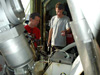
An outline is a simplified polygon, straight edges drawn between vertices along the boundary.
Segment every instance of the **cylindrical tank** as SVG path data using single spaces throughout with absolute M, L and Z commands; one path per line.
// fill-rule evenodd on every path
M 33 57 L 32 52 L 30 48 L 24 35 L 23 34 L 13 39 L 11 39 L 5 42 L 1 43 L 0 44 L 0 48 L 1 52 L 3 55 L 7 63 L 10 67 L 15 68 L 23 65 L 24 63 L 24 65 L 28 63 L 28 62 L 32 60 Z

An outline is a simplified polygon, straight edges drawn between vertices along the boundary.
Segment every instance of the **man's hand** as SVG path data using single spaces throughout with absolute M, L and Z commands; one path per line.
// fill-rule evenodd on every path
M 61 31 L 61 35 L 64 36 L 66 35 L 66 31 Z
M 35 34 L 31 34 L 32 37 L 35 38 Z
M 2 65 L 0 63 L 0 71 L 2 71 Z
M 47 45 L 48 46 L 51 44 L 48 42 Z

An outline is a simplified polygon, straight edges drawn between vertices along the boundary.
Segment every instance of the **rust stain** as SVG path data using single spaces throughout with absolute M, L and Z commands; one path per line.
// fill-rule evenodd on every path
M 58 66 L 60 66 L 59 62 L 57 65 Z

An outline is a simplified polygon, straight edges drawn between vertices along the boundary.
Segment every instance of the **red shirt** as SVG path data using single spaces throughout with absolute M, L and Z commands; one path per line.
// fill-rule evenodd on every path
M 23 27 L 27 30 L 28 33 L 34 34 L 34 39 L 39 40 L 41 36 L 40 37 L 40 32 L 39 28 L 36 27 L 32 28 L 28 26 L 30 25 L 27 25 Z M 35 48 L 37 48 L 37 43 L 35 41 L 34 44 Z
M 71 33 L 67 33 L 67 38 L 66 36 L 67 44 L 70 44 L 74 42 L 73 34 Z

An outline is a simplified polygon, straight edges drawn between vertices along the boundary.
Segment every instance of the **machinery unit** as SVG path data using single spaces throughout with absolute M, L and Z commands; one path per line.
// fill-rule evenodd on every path
M 0 23 L 0 51 L 2 54 L 6 62 L 6 63 L 8 66 L 9 67 L 14 70 L 14 74 L 17 75 L 21 74 L 21 75 L 30 73 L 30 72 L 32 69 L 34 65 L 33 56 L 32 52 L 30 48 L 26 38 L 25 37 L 23 31 L 24 33 L 24 25 L 22 24 L 24 20 L 25 14 L 24 15 L 24 10 L 20 0 L 0 0 L 0 10 L 1 14 Z
M 70 9 L 73 20 L 71 23 L 71 26 L 72 32 L 74 36 L 75 42 L 56 52 L 49 57 L 48 56 L 49 61 L 41 60 L 35 62 L 33 59 L 33 54 L 26 38 L 23 32 L 24 32 L 24 28 L 23 24 L 22 24 L 25 18 L 24 10 L 20 0 L 0 0 L 0 15 L 1 13 L 0 20 L 0 52 L 1 52 L 6 64 L 8 69 L 9 69 L 7 72 L 8 75 L 41 75 L 42 74 L 37 73 L 41 71 L 43 75 L 80 75 L 83 71 L 85 75 L 99 75 L 100 73 L 100 9 L 100 1 L 98 0 L 67 0 L 68 5 Z M 80 55 L 76 58 L 73 54 L 66 53 L 68 52 L 66 51 L 75 46 L 77 46 L 79 54 Z M 46 63 L 52 64 L 48 66 L 49 67 L 46 67 Z M 75 59 L 74 63 L 73 60 L 73 59 Z M 13 74 L 10 73 L 10 71 L 13 73 Z M 36 70 L 40 70 L 36 72 Z

